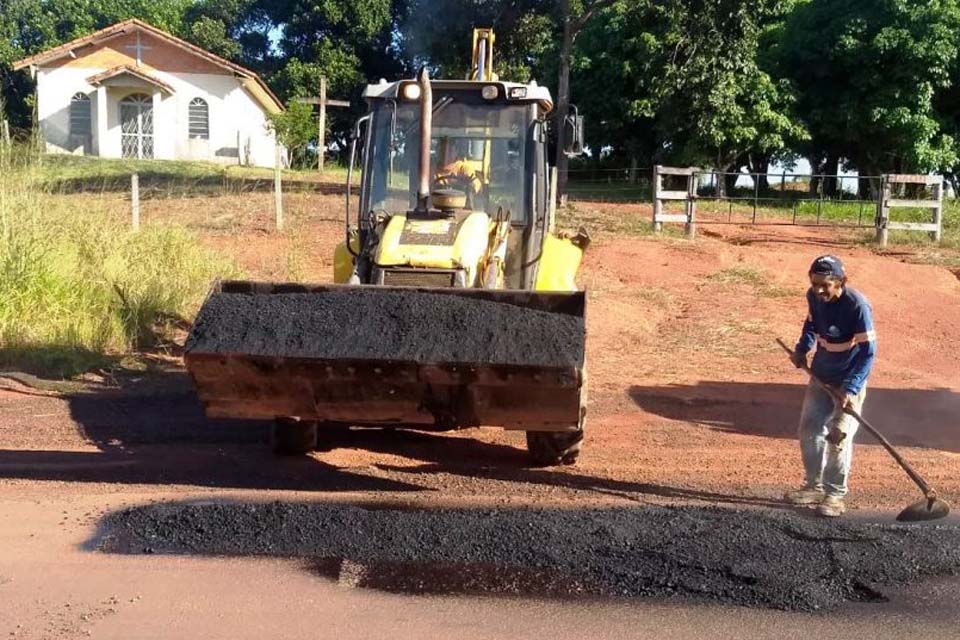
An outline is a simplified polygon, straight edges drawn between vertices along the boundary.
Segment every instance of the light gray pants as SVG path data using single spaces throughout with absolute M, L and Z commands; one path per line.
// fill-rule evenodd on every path
M 847 494 L 848 478 L 852 462 L 853 440 L 859 424 L 855 418 L 837 409 L 831 396 L 811 380 L 805 394 L 799 426 L 799 440 L 805 472 L 805 487 L 823 489 L 827 495 L 842 497 Z M 846 435 L 839 446 L 829 443 L 826 438 L 830 429 L 835 426 Z M 852 404 L 858 413 L 862 408 L 866 392 L 865 386 Z

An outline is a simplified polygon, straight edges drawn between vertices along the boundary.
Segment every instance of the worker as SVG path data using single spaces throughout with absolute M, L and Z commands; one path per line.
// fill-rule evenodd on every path
M 467 189 L 468 202 L 473 203 L 474 199 L 480 195 L 483 185 L 481 177 L 483 173 L 482 154 L 480 159 L 475 159 L 470 152 L 470 141 L 466 139 L 454 139 L 451 145 L 451 154 L 454 159 L 440 168 L 435 176 L 435 181 L 438 187 L 446 188 L 464 185 Z
M 848 480 L 851 467 L 854 435 L 859 424 L 857 420 L 842 410 L 848 407 L 860 412 L 864 402 L 867 380 L 875 358 L 875 335 L 870 304 L 862 294 L 848 287 L 844 265 L 837 256 L 825 255 L 815 259 L 809 270 L 810 288 L 806 295 L 809 311 L 793 356 L 793 362 L 798 367 L 805 366 L 810 351 L 817 345 L 811 367 L 813 375 L 835 391 L 837 400 L 812 380 L 807 388 L 800 417 L 799 434 L 801 454 L 805 472 L 805 482 L 801 488 L 786 494 L 785 499 L 796 505 L 816 505 L 820 516 L 839 517 L 845 512 L 844 498 L 848 490 Z

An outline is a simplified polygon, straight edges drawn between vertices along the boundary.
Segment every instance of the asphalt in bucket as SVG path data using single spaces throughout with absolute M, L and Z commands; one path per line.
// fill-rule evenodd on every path
M 395 361 L 423 363 L 471 363 L 553 367 L 579 367 L 583 366 L 585 333 L 583 317 L 532 309 L 505 302 L 448 294 L 358 287 L 353 290 L 273 294 L 220 293 L 210 296 L 199 312 L 185 346 L 187 353 L 241 354 L 261 356 Z
M 814 519 L 787 512 L 687 507 L 656 507 L 593 509 L 446 509 L 424 510 L 370 509 L 358 506 L 275 502 L 262 504 L 182 503 L 131 508 L 108 516 L 93 546 L 105 552 L 299 557 L 308 559 L 315 571 L 351 586 L 415 593 L 498 593 L 554 596 L 683 597 L 736 605 L 804 611 L 828 610 L 849 602 L 882 602 L 886 588 L 914 583 L 926 577 L 960 575 L 960 526 L 953 524 L 900 525 Z

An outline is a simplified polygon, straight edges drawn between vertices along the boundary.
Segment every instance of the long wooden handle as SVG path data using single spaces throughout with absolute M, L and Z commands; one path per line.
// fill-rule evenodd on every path
M 851 407 L 846 407 L 842 410 L 853 417 L 878 440 L 921 490 L 927 498 L 932 500 L 936 497 L 936 493 L 896 450 L 890 442 L 872 425 Z M 802 368 L 810 377 L 816 383 L 831 396 L 835 403 L 840 403 L 842 407 L 843 398 L 836 390 L 830 387 L 814 375 L 808 365 L 804 363 Z M 777 342 L 792 358 L 795 353 L 778 337 Z

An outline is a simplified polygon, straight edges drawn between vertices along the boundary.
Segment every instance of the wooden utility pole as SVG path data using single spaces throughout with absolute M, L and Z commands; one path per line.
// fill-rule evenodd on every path
M 274 188 L 275 227 L 277 231 L 282 231 L 284 226 L 283 213 L 282 190 L 282 177 L 281 168 L 282 160 L 280 143 L 275 143 Z
M 319 105 L 318 130 L 318 169 L 321 174 L 324 170 L 325 135 L 326 121 L 326 111 L 327 107 L 339 107 L 348 108 L 350 105 L 349 101 L 337 100 L 328 100 L 327 95 L 326 80 L 325 76 L 321 76 L 319 88 L 319 96 L 315 96 L 293 99 L 297 102 L 314 105 Z
M 324 170 L 325 131 L 326 119 L 326 104 L 327 100 L 326 89 L 326 78 L 321 76 L 320 81 L 319 98 L 320 104 L 319 104 L 318 147 L 318 170 L 321 174 Z
M 568 179 L 568 158 L 565 152 L 566 143 L 564 126 L 570 107 L 570 70 L 573 47 L 577 37 L 584 27 L 597 12 L 614 4 L 615 0 L 592 0 L 583 2 L 579 16 L 574 17 L 571 12 L 571 0 L 561 0 L 560 6 L 563 31 L 560 52 L 556 119 L 556 147 L 555 165 L 558 171 L 558 193 L 553 196 L 559 196 L 561 203 L 566 203 L 566 187 Z
M 563 23 L 563 32 L 560 57 L 556 119 L 556 149 L 555 164 L 558 174 L 558 190 L 552 194 L 554 199 L 558 199 L 561 204 L 566 204 L 566 188 L 568 177 L 568 157 L 565 152 L 565 120 L 569 110 L 570 98 L 569 80 L 570 74 L 570 64 L 575 33 L 570 12 L 570 0 L 561 0 L 561 12 Z
M 131 176 L 131 219 L 133 231 L 139 231 L 140 227 L 140 209 L 139 186 L 139 177 L 137 173 L 133 173 Z

